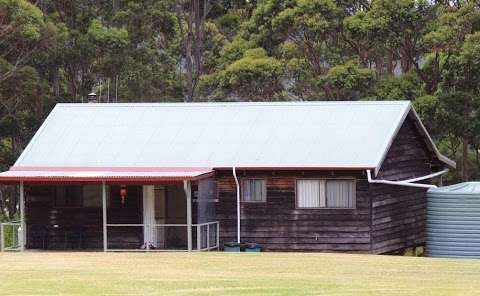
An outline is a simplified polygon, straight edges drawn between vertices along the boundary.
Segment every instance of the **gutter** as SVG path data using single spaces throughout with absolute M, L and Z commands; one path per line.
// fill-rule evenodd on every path
M 371 169 L 366 171 L 367 175 L 367 178 L 369 183 L 380 184 L 384 184 L 402 186 L 412 187 L 423 188 L 437 188 L 437 186 L 432 184 L 425 184 L 413 183 L 419 181 L 433 178 L 441 175 L 447 172 L 448 170 L 449 169 L 444 169 L 444 170 L 424 176 L 409 179 L 401 181 L 394 181 L 386 180 L 372 179 L 371 173 Z

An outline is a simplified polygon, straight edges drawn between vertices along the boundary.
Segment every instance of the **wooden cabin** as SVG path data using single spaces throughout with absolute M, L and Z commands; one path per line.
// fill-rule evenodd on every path
M 0 183 L 20 185 L 20 212 L 18 249 L 95 249 L 107 251 L 134 250 L 199 250 L 222 249 L 226 242 L 256 243 L 264 250 L 287 251 L 335 251 L 373 253 L 387 253 L 423 244 L 425 240 L 426 190 L 433 185 L 431 180 L 455 166 L 454 162 L 441 155 L 409 102 L 301 102 L 211 103 L 57 104 L 12 168 L 0 174 Z

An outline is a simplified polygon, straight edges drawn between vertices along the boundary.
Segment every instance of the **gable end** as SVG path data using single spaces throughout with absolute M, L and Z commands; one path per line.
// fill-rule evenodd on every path
M 427 141 L 422 133 L 412 112 L 410 112 L 403 122 L 400 128 L 395 136 L 377 175 L 380 179 L 395 180 L 403 180 L 428 175 L 435 171 L 440 170 L 446 166 L 445 162 L 439 159 L 435 150 Z

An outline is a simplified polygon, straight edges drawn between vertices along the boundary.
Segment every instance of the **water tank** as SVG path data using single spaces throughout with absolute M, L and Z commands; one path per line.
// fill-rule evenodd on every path
M 449 186 L 430 189 L 427 193 L 427 234 L 426 251 L 428 256 L 435 257 L 450 257 L 473 258 L 480 258 L 480 182 L 468 182 Z

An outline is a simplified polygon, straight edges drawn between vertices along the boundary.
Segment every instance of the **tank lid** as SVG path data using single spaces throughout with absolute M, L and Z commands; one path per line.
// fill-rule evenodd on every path
M 480 182 L 465 182 L 463 183 L 455 184 L 453 185 L 435 188 L 432 188 L 427 191 L 430 193 L 435 193 L 456 194 L 480 194 Z

